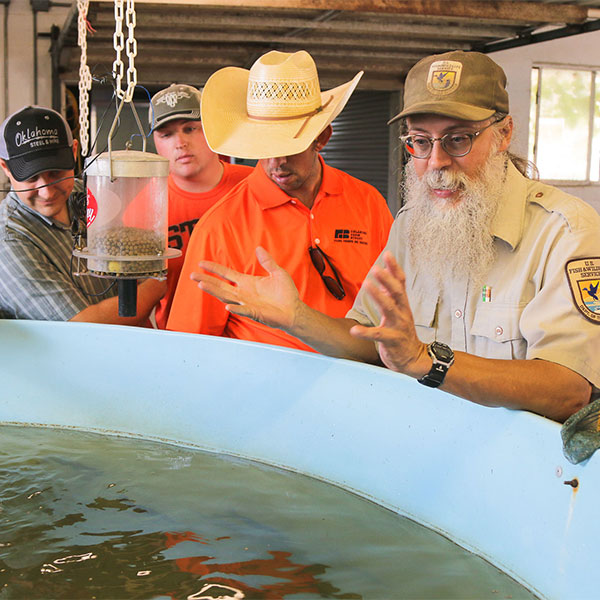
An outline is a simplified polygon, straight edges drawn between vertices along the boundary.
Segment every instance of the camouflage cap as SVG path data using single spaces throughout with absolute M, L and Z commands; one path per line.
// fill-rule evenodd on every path
M 201 92 L 193 86 L 181 84 L 171 84 L 170 86 L 158 92 L 152 97 L 149 109 L 149 124 L 152 132 L 167 122 L 177 119 L 196 120 L 201 120 Z
M 388 122 L 389 124 L 401 118 L 417 114 L 435 114 L 465 120 L 480 121 L 488 118 L 498 112 L 508 114 L 509 110 L 509 101 L 506 89 L 506 76 L 502 68 L 485 54 L 474 52 L 453 51 L 447 53 L 426 57 L 414 65 L 408 73 L 405 84 L 403 110 Z

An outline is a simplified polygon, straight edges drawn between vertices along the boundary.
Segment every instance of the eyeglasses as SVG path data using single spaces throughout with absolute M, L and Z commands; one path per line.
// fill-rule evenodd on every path
M 438 138 L 434 138 L 419 134 L 401 136 L 400 138 L 407 152 L 413 157 L 419 159 L 425 159 L 429 157 L 432 151 L 434 142 L 439 141 L 447 154 L 454 157 L 461 157 L 466 155 L 471 151 L 474 139 L 478 136 L 485 130 L 504 119 L 503 117 L 494 121 L 476 132 L 472 132 L 448 133 L 443 136 Z
M 319 247 L 312 247 L 307 248 L 312 262 L 328 290 L 337 300 L 342 300 L 346 294 L 343 288 L 339 275 L 327 256 Z M 328 266 L 333 276 L 323 274 Z

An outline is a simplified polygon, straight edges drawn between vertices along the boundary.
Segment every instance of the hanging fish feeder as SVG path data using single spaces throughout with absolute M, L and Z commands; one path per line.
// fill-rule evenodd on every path
M 169 161 L 163 157 L 150 153 L 125 150 L 105 153 L 94 158 L 86 169 L 87 177 L 87 247 L 73 252 L 76 257 L 87 259 L 87 270 L 94 276 L 106 278 L 116 278 L 119 283 L 119 314 L 123 316 L 135 316 L 136 280 L 148 278 L 165 279 L 167 272 L 167 260 L 182 255 L 179 250 L 169 248 L 167 244 L 168 224 L 168 185 Z M 133 302 L 133 308 L 121 306 Z

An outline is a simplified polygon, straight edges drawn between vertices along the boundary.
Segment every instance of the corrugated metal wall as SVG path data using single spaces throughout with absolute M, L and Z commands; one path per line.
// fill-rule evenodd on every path
M 390 146 L 390 127 L 387 125 L 395 98 L 391 92 L 365 91 L 356 91 L 342 112 L 333 123 L 333 136 L 322 152 L 323 158 L 329 164 L 375 186 L 387 200 L 391 210 L 395 211 L 397 199 L 396 187 L 390 173 L 397 173 L 396 159 L 397 153 Z

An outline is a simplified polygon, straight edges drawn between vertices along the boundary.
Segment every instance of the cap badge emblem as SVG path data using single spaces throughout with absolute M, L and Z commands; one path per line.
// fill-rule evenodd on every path
M 436 61 L 430 67 L 427 82 L 427 88 L 430 93 L 437 95 L 445 95 L 456 91 L 460 83 L 462 68 L 462 63 L 455 61 Z
M 169 107 L 173 108 L 177 105 L 178 101 L 182 98 L 189 98 L 192 96 L 188 93 L 183 91 L 177 92 L 169 92 L 160 98 L 156 100 L 156 104 L 166 103 Z

